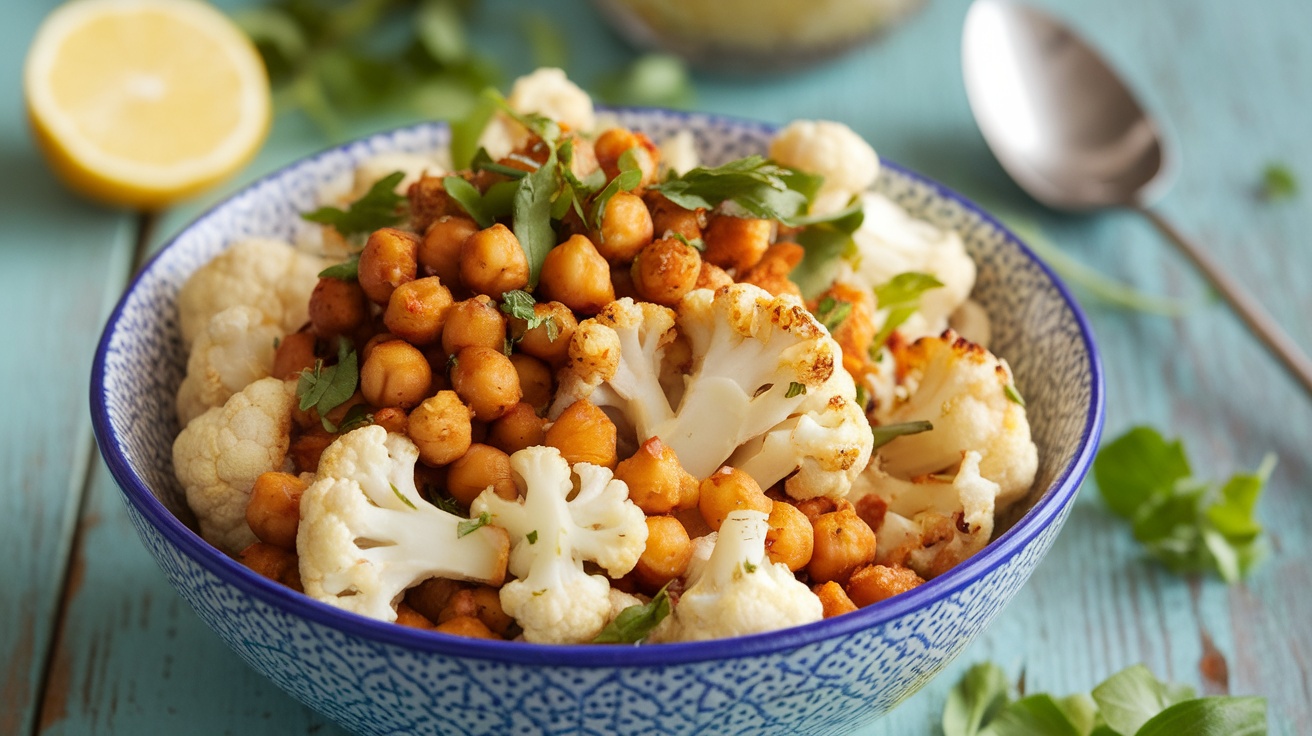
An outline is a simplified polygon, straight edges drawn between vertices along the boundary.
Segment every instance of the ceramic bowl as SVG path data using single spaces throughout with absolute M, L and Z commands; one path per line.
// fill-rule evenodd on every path
M 190 518 L 171 469 L 171 443 L 178 430 L 173 401 L 186 364 L 174 304 L 178 289 L 192 272 L 236 239 L 256 235 L 289 236 L 301 212 L 314 207 L 316 190 L 369 155 L 396 150 L 430 150 L 447 144 L 446 127 L 431 123 L 380 134 L 304 159 L 244 189 L 185 228 L 139 274 L 111 315 L 96 356 L 90 389 L 96 437 L 141 538 L 184 599 L 243 659 L 279 687 L 355 732 L 370 734 L 768 734 L 830 734 L 850 730 L 887 712 L 934 677 L 1006 606 L 1054 542 L 1093 456 L 1103 418 L 1102 375 L 1091 331 L 1071 296 L 1047 267 L 993 218 L 942 186 L 886 162 L 877 187 L 924 219 L 959 232 L 979 267 L 974 296 L 992 316 L 994 350 L 1009 360 L 1025 396 L 1041 463 L 1027 513 L 977 555 L 917 589 L 850 614 L 795 628 L 729 640 L 649 646 L 554 646 L 458 638 L 366 619 L 312 600 L 260 577 L 203 541 L 183 520 Z M 695 131 L 703 162 L 714 163 L 766 150 L 772 127 L 723 117 L 650 110 L 619 110 L 620 122 L 659 138 L 683 127 Z

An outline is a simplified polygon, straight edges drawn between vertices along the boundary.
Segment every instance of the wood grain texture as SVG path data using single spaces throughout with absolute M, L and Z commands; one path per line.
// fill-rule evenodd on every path
M 1083 692 L 1118 669 L 1140 661 L 1164 678 L 1194 685 L 1202 692 L 1266 695 L 1273 734 L 1300 734 L 1312 720 L 1312 555 L 1309 550 L 1312 413 L 1308 401 L 1149 225 L 1129 212 L 1069 217 L 1044 210 L 1018 190 L 998 167 L 972 122 L 960 80 L 959 39 L 966 0 L 935 0 L 896 33 L 825 68 L 758 82 L 699 76 L 697 109 L 778 122 L 804 117 L 847 121 L 886 157 L 925 173 L 1000 211 L 1032 221 L 1066 253 L 1146 292 L 1178 295 L 1198 305 L 1176 320 L 1124 311 L 1084 298 L 1107 370 L 1108 437 L 1141 422 L 1184 437 L 1199 474 L 1219 477 L 1257 464 L 1267 450 L 1281 457 L 1260 512 L 1274 546 L 1271 558 L 1243 585 L 1177 578 L 1143 557 L 1124 524 L 1104 510 L 1090 483 L 1048 558 L 996 623 L 938 678 L 862 736 L 934 735 L 946 692 L 969 665 L 994 659 L 1032 691 Z M 1299 344 L 1312 348 L 1312 252 L 1305 246 L 1312 219 L 1312 88 L 1307 82 L 1312 5 L 1300 0 L 1270 0 L 1257 6 L 1214 0 L 1148 4 L 1135 0 L 1034 0 L 1073 22 L 1122 70 L 1179 143 L 1177 181 L 1159 205 L 1177 225 L 1205 244 L 1258 294 Z M 97 462 L 88 494 L 40 731 L 51 734 L 175 732 L 256 736 L 339 731 L 245 669 L 173 594 L 131 532 L 107 473 Z M 42 297 L 41 279 L 68 278 L 71 260 L 40 254 L 21 260 L 21 276 L 5 273 L 4 313 L 22 315 L 21 351 L 64 355 L 57 372 L 5 358 L 2 377 L 45 388 L 19 400 L 45 417 L 38 423 L 1 429 L 6 486 L 0 505 L 0 552 L 14 551 L 23 565 L 17 589 L 0 593 L 0 621 L 15 622 L 0 638 L 0 665 L 23 670 L 22 690 L 0 690 L 0 734 L 10 712 L 26 734 L 55 609 L 51 585 L 63 577 L 79 492 L 75 447 L 86 448 L 83 389 L 92 338 L 74 315 L 103 308 L 107 277 L 73 276 L 80 307 Z M 131 240 L 127 221 L 74 204 L 44 179 L 18 128 L 5 118 L 3 157 L 21 162 L 42 190 L 0 178 L 7 226 L 13 199 L 65 215 L 58 239 L 91 243 L 99 228 Z M 585 0 L 568 0 L 555 14 L 570 39 L 570 75 L 587 86 L 631 55 L 590 12 Z M 474 30 L 477 46 L 497 55 L 510 75 L 533 64 L 510 23 L 527 0 L 487 0 Z M 283 118 L 244 181 L 326 145 L 299 118 Z M 1300 176 L 1305 190 L 1288 203 L 1265 202 L 1253 195 L 1268 161 L 1281 161 Z M 236 183 L 165 213 L 151 239 L 156 246 Z M 5 9 L 9 37 L 24 40 L 31 31 L 13 30 L 15 9 Z M 28 218 L 24 238 L 41 236 L 41 218 Z M 76 387 L 70 396 L 47 402 L 62 382 Z M 395 121 L 363 122 L 353 133 L 366 133 Z M 7 251 L 24 244 L 6 235 Z

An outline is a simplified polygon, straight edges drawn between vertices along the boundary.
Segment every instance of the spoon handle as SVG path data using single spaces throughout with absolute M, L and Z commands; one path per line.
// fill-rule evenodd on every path
M 1146 217 L 1192 261 L 1254 333 L 1279 360 L 1308 393 L 1312 396 L 1312 359 L 1300 348 L 1252 295 L 1203 249 L 1180 232 L 1154 210 L 1143 205 L 1135 208 Z

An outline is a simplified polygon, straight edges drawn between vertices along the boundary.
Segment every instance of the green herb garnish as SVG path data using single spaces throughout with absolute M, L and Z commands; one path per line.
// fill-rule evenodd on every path
M 461 538 L 491 523 L 492 519 L 490 512 L 484 511 L 477 517 L 459 522 L 457 526 L 457 538 Z
M 593 643 L 640 643 L 671 612 L 671 605 L 667 591 L 668 583 L 647 604 L 628 606 L 593 639 Z
M 359 256 L 357 255 L 341 263 L 336 264 L 325 269 L 317 275 L 321 278 L 333 278 L 345 281 L 358 281 L 358 274 Z
M 526 321 L 525 332 L 544 325 L 549 342 L 554 342 L 559 336 L 560 327 L 554 315 L 538 316 L 533 308 L 536 303 L 532 295 L 522 290 L 512 290 L 502 294 L 502 302 L 499 310 L 512 317 Z
M 668 231 L 668 237 L 672 237 L 687 246 L 701 252 L 705 252 L 706 244 L 702 238 L 696 238 L 690 239 L 678 232 Z
M 804 384 L 797 382 L 791 382 L 785 394 L 785 398 L 793 398 L 800 395 L 804 395 L 808 392 Z
M 613 196 L 620 191 L 630 191 L 640 184 L 642 174 L 635 150 L 631 148 L 623 152 L 618 159 L 617 165 L 619 173 L 595 196 L 590 222 L 595 230 L 601 230 L 606 208 Z
M 726 201 L 732 201 L 756 217 L 779 220 L 788 223 L 807 214 L 809 200 L 805 193 L 789 187 L 793 171 L 755 154 L 715 167 L 697 167 L 682 175 L 673 177 L 651 188 L 660 192 L 677 205 L 690 209 L 712 209 Z
M 369 412 L 367 404 L 362 403 L 351 406 L 347 411 L 342 420 L 333 431 L 340 434 L 343 434 L 359 427 L 373 423 L 373 414 Z
M 358 359 L 348 340 L 340 340 L 338 346 L 338 362 L 334 365 L 325 367 L 322 360 L 317 360 L 313 368 L 303 370 L 300 374 L 296 391 L 301 411 L 317 410 L 325 431 L 336 432 L 338 428 L 326 418 L 328 413 L 348 400 L 354 395 L 358 382 Z
M 442 179 L 443 188 L 449 196 L 459 204 L 481 228 L 487 229 L 496 221 L 496 213 L 492 212 L 482 193 L 470 182 L 459 176 L 449 175 Z
M 918 310 L 922 294 L 932 289 L 942 287 L 943 283 L 931 274 L 919 272 L 905 272 L 895 276 L 886 283 L 875 288 L 874 292 L 878 309 L 887 311 L 885 320 L 872 342 L 872 357 L 874 350 L 883 346 L 896 328 L 900 326 Z
M 1266 552 L 1261 525 L 1254 516 L 1258 498 L 1276 463 L 1274 455 L 1268 455 L 1255 472 L 1235 474 L 1221 485 L 1194 477 L 1180 441 L 1168 442 L 1152 427 L 1139 426 L 1100 448 L 1092 469 L 1101 495 L 1112 511 L 1131 522 L 1134 536 L 1149 552 L 1174 572 L 1185 574 L 1211 571 L 1232 583 L 1244 577 L 1264 556 Z
M 970 669 L 949 694 L 942 717 L 943 736 L 1179 736 L 1264 736 L 1267 732 L 1265 698 L 1255 697 L 1198 697 L 1192 688 L 1160 682 L 1142 665 L 1134 665 L 1111 676 L 1088 693 L 1057 697 L 1042 692 L 1014 699 L 1003 670 L 993 663 L 981 663 Z
M 855 259 L 859 252 L 853 234 L 864 222 L 864 214 L 858 198 L 849 208 L 838 214 L 830 221 L 809 225 L 793 238 L 805 251 L 803 259 L 788 276 L 797 285 L 807 299 L 812 298 L 830 286 L 842 261 Z
M 1274 201 L 1291 198 L 1298 192 L 1298 182 L 1292 170 L 1283 164 L 1271 163 L 1263 170 L 1262 181 L 1262 195 L 1265 199 Z
M 375 182 L 368 191 L 345 210 L 329 206 L 322 207 L 311 212 L 302 214 L 302 219 L 334 227 L 343 236 L 372 232 L 377 229 L 397 225 L 405 219 L 407 198 L 396 193 L 395 189 L 405 176 L 404 172 L 397 171 Z
M 847 319 L 853 308 L 851 303 L 830 297 L 826 297 L 818 303 L 815 315 L 831 334 Z
M 925 432 L 933 429 L 932 422 L 925 420 L 871 426 L 875 441 L 872 448 L 877 449 L 899 437 Z
M 430 492 L 429 495 L 434 506 L 450 514 L 458 516 L 462 516 L 463 512 L 458 501 L 451 497 L 443 496 Z
M 1025 400 L 1013 383 L 1009 383 L 1004 386 L 1004 394 L 1007 399 L 1020 406 L 1025 409 L 1026 405 Z
M 533 530 L 524 536 L 530 545 L 535 544 L 538 538 L 538 530 Z
M 513 231 L 525 253 L 530 269 L 528 288 L 536 287 L 542 266 L 547 254 L 556 244 L 556 236 L 551 217 L 553 198 L 558 188 L 557 158 L 553 140 L 549 142 L 552 148 L 548 158 L 538 170 L 520 179 L 512 203 Z
M 758 566 L 748 560 L 744 560 L 742 564 L 745 573 L 754 573 L 758 568 Z
M 398 499 L 402 501 L 407 506 L 413 510 L 417 510 L 417 506 L 393 484 L 389 482 L 389 486 Z

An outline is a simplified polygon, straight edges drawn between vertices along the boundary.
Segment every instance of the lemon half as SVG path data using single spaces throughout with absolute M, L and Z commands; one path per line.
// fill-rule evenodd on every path
M 204 189 L 238 170 L 256 153 L 268 132 L 271 108 L 268 78 L 259 54 L 244 34 L 222 13 L 196 0 L 75 0 L 55 10 L 40 26 L 27 56 L 24 76 L 26 107 L 39 145 L 57 174 L 69 187 L 99 201 L 141 208 L 158 208 Z

